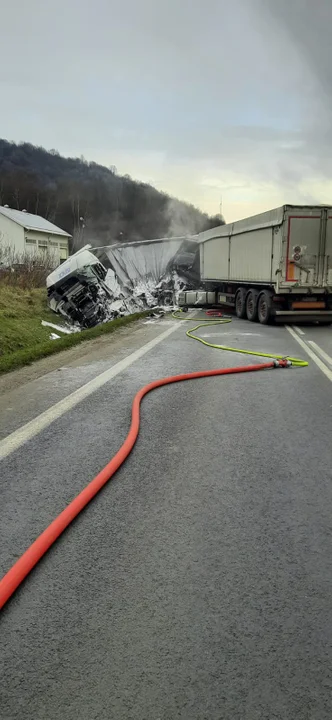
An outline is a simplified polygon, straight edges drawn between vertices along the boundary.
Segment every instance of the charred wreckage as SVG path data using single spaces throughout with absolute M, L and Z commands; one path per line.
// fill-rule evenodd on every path
M 199 277 L 199 249 L 196 237 L 181 237 L 123 243 L 119 243 L 102 248 L 94 248 L 88 244 L 71 256 L 51 273 L 47 278 L 48 303 L 51 309 L 62 316 L 70 323 L 83 329 L 91 327 L 118 317 L 149 309 L 170 307 L 174 304 L 178 292 L 195 286 Z

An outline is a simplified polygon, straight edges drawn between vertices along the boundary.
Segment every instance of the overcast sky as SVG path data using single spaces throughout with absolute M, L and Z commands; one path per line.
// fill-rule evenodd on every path
M 146 181 L 215 215 L 219 210 L 220 197 L 227 222 L 285 203 L 332 203 L 332 45 L 331 40 L 332 0 L 248 0 L 59 0 L 55 3 L 43 0 L 1 2 L 0 84 L 0 136 L 13 141 L 24 140 L 58 150 L 61 154 L 79 156 L 117 167 L 118 172 Z

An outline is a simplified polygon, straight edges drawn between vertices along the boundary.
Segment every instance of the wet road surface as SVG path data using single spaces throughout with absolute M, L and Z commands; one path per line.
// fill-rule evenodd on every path
M 324 720 L 332 716 L 332 521 L 332 455 L 331 442 L 332 384 L 313 360 L 307 368 L 207 379 L 161 389 L 144 399 L 140 439 L 127 463 L 59 540 L 4 609 L 0 620 L 1 716 L 7 720 L 221 720 Z M 185 322 L 177 330 L 138 360 L 0 462 L 0 570 L 2 575 L 51 520 L 112 457 L 127 433 L 132 395 L 148 381 L 168 374 L 251 363 L 253 359 L 204 347 L 184 336 Z M 42 411 L 168 328 L 167 322 L 141 326 L 142 337 L 102 350 L 102 356 L 75 362 L 42 377 L 33 411 L 31 383 L 21 385 L 20 403 L 10 396 L 15 416 L 2 399 L 9 434 Z M 308 358 L 286 327 L 264 327 L 235 319 L 231 325 L 200 330 L 212 342 Z M 312 339 L 329 355 L 330 329 L 303 328 L 305 342 Z

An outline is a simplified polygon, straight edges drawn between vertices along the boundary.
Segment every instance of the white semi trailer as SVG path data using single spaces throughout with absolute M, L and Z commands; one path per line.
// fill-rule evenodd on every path
M 209 230 L 198 235 L 200 258 L 200 287 L 193 291 L 185 291 L 179 294 L 179 306 L 186 307 L 202 305 L 235 307 L 236 316 L 265 324 L 274 320 L 295 322 L 300 320 L 332 323 L 332 206 L 285 206 L 239 221 Z

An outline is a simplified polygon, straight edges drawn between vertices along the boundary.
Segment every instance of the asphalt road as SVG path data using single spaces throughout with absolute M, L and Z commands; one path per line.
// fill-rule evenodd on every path
M 332 717 L 332 461 L 331 440 L 332 386 L 328 375 L 311 359 L 309 367 L 207 379 L 162 388 L 144 399 L 140 439 L 125 466 L 59 540 L 4 609 L 0 620 L 1 718 L 8 720 L 326 720 Z M 73 496 L 108 462 L 123 440 L 128 430 L 131 400 L 136 390 L 151 379 L 178 372 L 251 363 L 251 358 L 210 349 L 185 337 L 183 324 L 143 356 L 0 462 L 0 575 L 7 569 Z M 112 348 L 112 339 L 91 357 L 75 358 L 50 373 L 9 390 L 2 398 L 1 413 L 10 433 L 168 328 L 168 324 L 143 325 Z M 201 331 L 212 342 L 308 358 L 294 337 L 283 327 L 264 327 L 235 319 L 231 325 Z M 317 354 L 311 340 L 331 356 L 331 329 L 303 328 L 298 337 Z M 319 357 L 328 370 L 329 360 Z

